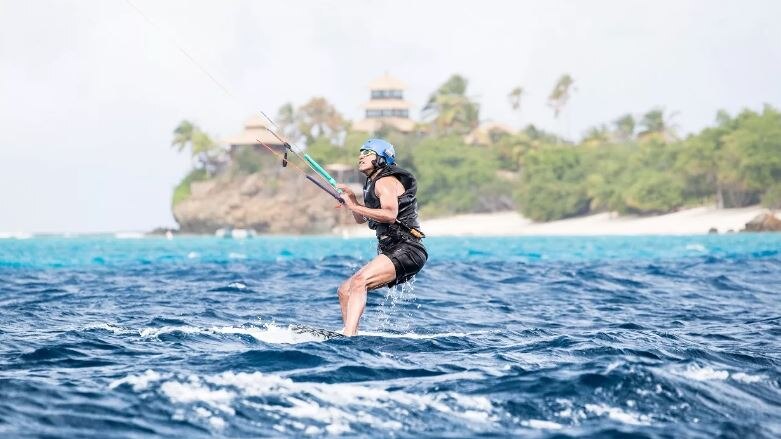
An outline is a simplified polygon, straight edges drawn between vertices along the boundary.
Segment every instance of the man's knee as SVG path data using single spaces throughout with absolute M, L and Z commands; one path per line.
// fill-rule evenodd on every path
M 351 277 L 351 286 L 356 287 L 354 286 L 359 286 L 365 288 L 367 285 L 368 278 L 366 274 L 362 271 L 359 271 Z
M 353 288 L 357 288 L 364 289 L 368 286 L 368 277 L 363 271 L 359 271 L 352 276 L 340 285 L 337 291 L 340 298 L 347 298 L 350 296 L 350 292 Z
M 338 290 L 338 294 L 339 298 L 345 298 L 349 297 L 350 278 L 348 280 L 344 282 L 339 286 Z

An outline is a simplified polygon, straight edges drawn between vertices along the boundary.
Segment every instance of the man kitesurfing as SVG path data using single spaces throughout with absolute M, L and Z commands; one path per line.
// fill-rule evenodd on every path
M 356 195 L 349 186 L 337 183 L 333 177 L 309 155 L 297 151 L 272 130 L 266 129 L 287 148 L 283 156 L 258 139 L 260 144 L 282 159 L 282 166 L 291 165 L 311 182 L 319 187 L 351 211 L 356 222 L 360 224 L 368 222 L 369 228 L 375 230 L 378 241 L 378 255 L 339 286 L 338 295 L 344 327 L 341 334 L 352 336 L 357 335 L 358 325 L 366 304 L 367 292 L 385 286 L 391 287 L 406 282 L 419 272 L 427 260 L 428 254 L 421 241 L 425 236 L 420 230 L 416 200 L 417 184 L 413 174 L 395 164 L 395 150 L 391 144 L 382 139 L 369 139 L 361 147 L 359 153 L 358 170 L 368 177 L 363 188 L 364 205 L 359 204 Z M 288 161 L 288 150 L 298 157 L 320 176 L 323 183 Z
M 368 222 L 369 228 L 375 230 L 378 241 L 378 255 L 338 287 L 338 295 L 344 327 L 343 335 L 356 336 L 360 318 L 365 308 L 367 297 L 367 292 L 385 286 L 391 287 L 407 281 L 420 271 L 427 259 L 428 254 L 421 240 L 425 236 L 419 228 L 416 194 L 417 186 L 415 177 L 408 171 L 395 165 L 395 148 L 386 141 L 379 139 L 369 139 L 361 146 L 358 164 L 358 170 L 367 176 L 363 191 L 364 205 L 359 204 L 355 194 L 347 185 L 340 184 L 336 187 L 341 190 L 345 207 L 351 211 L 356 222 L 360 224 Z

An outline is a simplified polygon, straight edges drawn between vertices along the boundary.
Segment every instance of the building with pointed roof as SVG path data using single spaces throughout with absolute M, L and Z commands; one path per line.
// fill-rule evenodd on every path
M 256 146 L 261 147 L 261 143 L 265 144 L 272 147 L 280 147 L 284 148 L 282 143 L 266 129 L 268 125 L 259 115 L 254 115 L 245 121 L 244 127 L 243 131 L 235 135 L 223 139 L 223 143 L 230 145 L 231 149 L 237 146 Z
M 415 123 L 409 116 L 409 110 L 412 105 L 404 99 L 404 93 L 406 86 L 403 82 L 386 74 L 369 83 L 370 100 L 362 105 L 365 111 L 365 118 L 353 123 L 353 130 L 372 133 L 386 126 L 391 127 L 403 132 L 408 132 L 414 129 Z
M 248 148 L 257 153 L 261 160 L 265 163 L 272 163 L 278 159 L 268 152 L 264 144 L 273 150 L 281 154 L 285 152 L 285 148 L 284 144 L 266 129 L 267 125 L 265 120 L 258 115 L 254 115 L 245 121 L 244 128 L 241 132 L 221 140 L 222 145 L 227 145 L 228 153 L 232 160 L 237 158 L 242 149 Z

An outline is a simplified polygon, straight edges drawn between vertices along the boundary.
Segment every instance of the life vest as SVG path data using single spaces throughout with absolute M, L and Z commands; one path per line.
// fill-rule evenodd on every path
M 398 197 L 398 209 L 397 220 L 403 224 L 406 228 L 419 229 L 418 213 L 416 197 L 417 187 L 416 180 L 412 173 L 395 165 L 386 165 L 378 171 L 377 175 L 372 178 L 367 178 L 363 188 L 364 206 L 374 209 L 382 208 L 380 200 L 375 193 L 375 185 L 378 180 L 382 178 L 391 176 L 397 178 L 401 183 L 405 190 L 402 195 Z M 368 218 L 369 228 L 375 230 L 378 237 L 387 231 L 399 227 L 395 224 L 381 223 Z

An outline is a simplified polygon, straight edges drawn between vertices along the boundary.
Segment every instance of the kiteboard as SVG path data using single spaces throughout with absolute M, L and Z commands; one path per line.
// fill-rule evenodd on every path
M 290 328 L 293 332 L 300 334 L 308 334 L 316 336 L 323 337 L 327 339 L 346 337 L 342 333 L 326 329 L 311 327 L 303 325 L 291 325 Z

